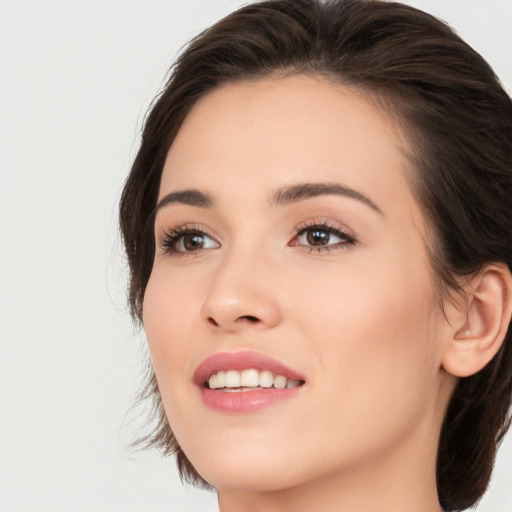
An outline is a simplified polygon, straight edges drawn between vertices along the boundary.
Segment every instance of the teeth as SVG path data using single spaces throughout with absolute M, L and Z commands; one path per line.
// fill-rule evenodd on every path
M 268 388 L 272 386 L 273 384 L 273 380 L 274 376 L 273 376 L 272 372 L 271 372 L 267 370 L 264 370 L 260 373 L 259 378 L 259 382 L 260 386 L 264 388 Z
M 227 392 L 243 392 L 272 387 L 278 389 L 293 388 L 301 385 L 303 381 L 295 380 L 289 380 L 285 377 L 281 375 L 274 375 L 271 371 L 267 370 L 259 371 L 255 369 L 246 369 L 241 372 L 233 370 L 224 371 L 220 371 L 210 376 L 208 383 L 211 389 L 221 389 Z
M 218 379 L 218 374 L 214 374 L 210 376 L 209 381 L 209 387 L 212 389 L 214 389 L 218 387 L 217 385 Z
M 240 372 L 232 370 L 226 372 L 225 377 L 225 387 L 229 387 L 231 388 L 236 387 L 240 387 L 241 383 L 241 377 Z
M 240 377 L 240 385 L 243 387 L 259 387 L 259 374 L 257 370 L 253 369 L 246 369 L 241 372 Z
M 286 377 L 279 375 L 278 375 L 274 377 L 274 381 L 273 384 L 276 389 L 285 389 L 286 387 L 287 381 Z

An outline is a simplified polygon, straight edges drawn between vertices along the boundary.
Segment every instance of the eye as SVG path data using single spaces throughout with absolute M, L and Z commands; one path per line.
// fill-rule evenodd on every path
M 310 249 L 311 252 L 316 251 L 328 251 L 334 249 L 346 248 L 355 244 L 355 239 L 346 233 L 342 229 L 332 226 L 330 226 L 326 223 L 322 223 L 298 227 L 296 236 L 290 245 L 295 246 L 302 246 Z
M 196 228 L 191 228 L 185 226 L 181 227 L 175 228 L 165 234 L 161 242 L 162 249 L 168 253 L 178 253 L 182 255 L 188 253 L 198 252 L 207 249 L 218 248 L 220 245 L 203 231 Z

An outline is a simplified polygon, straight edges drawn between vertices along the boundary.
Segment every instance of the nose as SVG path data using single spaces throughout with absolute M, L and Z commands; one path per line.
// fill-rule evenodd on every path
M 214 331 L 235 332 L 249 328 L 271 328 L 279 324 L 281 320 L 281 312 L 275 287 L 277 281 L 274 277 L 275 273 L 270 264 L 264 264 L 260 257 L 256 262 L 254 257 L 245 257 L 232 254 L 221 262 L 216 268 L 206 296 L 202 306 L 202 318 Z

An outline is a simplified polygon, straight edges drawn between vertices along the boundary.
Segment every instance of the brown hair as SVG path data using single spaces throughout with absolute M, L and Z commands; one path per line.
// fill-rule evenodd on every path
M 416 171 L 410 185 L 431 227 L 434 239 L 428 249 L 435 273 L 445 290 L 456 289 L 455 276 L 471 276 L 489 262 L 502 262 L 512 268 L 512 103 L 487 62 L 440 20 L 406 5 L 375 0 L 272 0 L 245 6 L 209 28 L 193 40 L 175 63 L 169 80 L 146 119 L 140 147 L 124 189 L 120 205 L 120 224 L 130 269 L 129 302 L 133 316 L 141 322 L 144 293 L 152 269 L 155 247 L 153 231 L 154 214 L 164 160 L 180 125 L 197 100 L 221 84 L 241 80 L 253 80 L 282 72 L 320 75 L 367 92 L 382 100 L 400 123 L 414 153 L 409 156 Z M 463 510 L 479 501 L 489 482 L 497 447 L 510 425 L 509 413 L 512 391 L 512 341 L 510 328 L 502 347 L 494 359 L 478 374 L 460 380 L 449 403 L 440 438 L 437 462 L 438 497 L 445 510 Z M 160 448 L 164 454 L 176 453 L 182 479 L 206 486 L 175 441 L 165 415 L 153 371 L 140 398 L 154 400 L 157 428 L 138 442 Z

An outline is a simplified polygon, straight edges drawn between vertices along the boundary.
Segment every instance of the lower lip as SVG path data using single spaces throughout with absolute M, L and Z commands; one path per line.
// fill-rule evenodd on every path
M 201 388 L 201 396 L 204 403 L 207 407 L 220 412 L 238 413 L 258 411 L 266 408 L 277 402 L 290 399 L 297 394 L 301 386 L 293 388 L 278 389 L 272 388 L 266 388 L 259 390 L 243 392 L 226 392 L 205 388 Z

